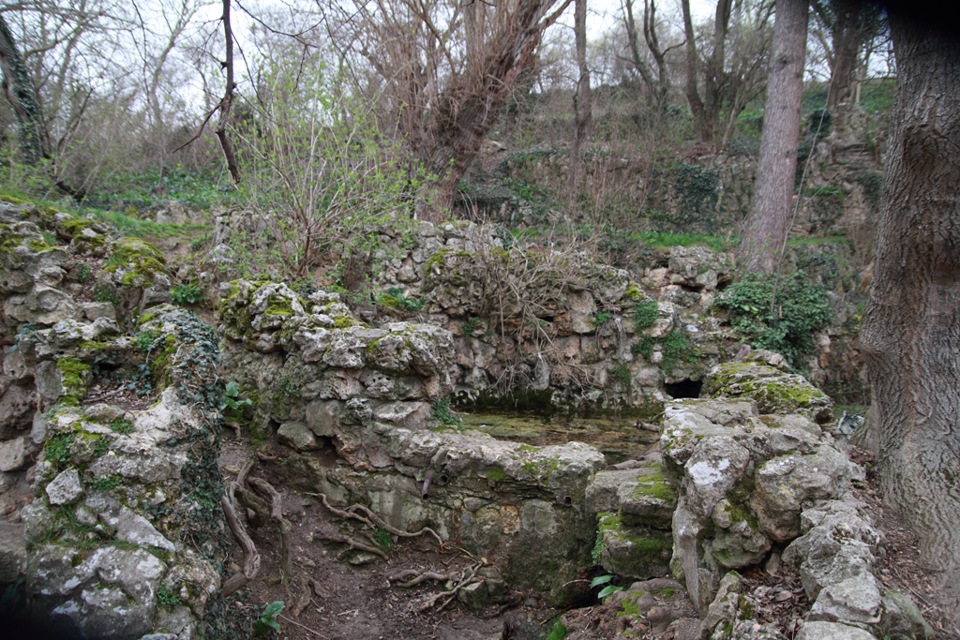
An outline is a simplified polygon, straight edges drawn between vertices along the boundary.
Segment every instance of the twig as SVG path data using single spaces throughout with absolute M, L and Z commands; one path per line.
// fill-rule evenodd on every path
M 322 639 L 327 640 L 328 637 L 321 634 L 313 629 L 302 624 L 297 621 L 286 616 L 282 614 L 279 614 L 278 617 L 285 621 L 290 623 L 304 630 L 317 637 Z

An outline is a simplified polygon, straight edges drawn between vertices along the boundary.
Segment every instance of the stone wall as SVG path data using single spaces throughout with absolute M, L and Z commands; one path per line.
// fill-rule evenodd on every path
M 42 207 L 0 203 L 0 295 L 2 299 L 0 404 L 5 408 L 0 436 L 0 495 L 4 543 L 0 549 L 1 582 L 12 585 L 23 578 L 28 616 L 86 637 L 137 638 L 156 631 L 167 639 L 213 637 L 225 626 L 218 595 L 227 543 L 220 503 L 220 475 L 217 467 L 220 383 L 218 346 L 212 332 L 189 313 L 158 304 L 169 298 L 163 255 L 139 239 L 112 240 L 102 226 Z
M 463 223 L 434 226 L 422 223 L 411 229 L 400 221 L 371 235 L 374 251 L 369 258 L 372 280 L 359 289 L 368 302 L 360 313 L 373 322 L 414 317 L 446 329 L 451 334 L 455 355 L 451 372 L 452 389 L 463 401 L 543 408 L 632 409 L 647 415 L 658 413 L 668 384 L 701 378 L 704 370 L 724 357 L 724 337 L 715 319 L 708 317 L 707 309 L 720 284 L 729 280 L 733 269 L 732 257 L 698 247 L 673 249 L 660 265 L 641 271 L 644 276 L 635 280 L 627 270 L 596 263 L 588 253 L 574 249 L 524 248 L 497 234 L 494 227 Z
M 323 493 L 336 503 L 365 503 L 392 525 L 412 532 L 430 526 L 445 540 L 456 540 L 474 553 L 497 555 L 505 578 L 515 585 L 537 587 L 562 600 L 570 589 L 561 586 L 588 564 L 594 524 L 582 516 L 585 481 L 604 463 L 599 451 L 578 443 L 547 448 L 498 441 L 482 434 L 459 431 L 439 408 L 452 389 L 453 340 L 449 331 L 430 325 L 400 322 L 371 327 L 355 319 L 336 294 L 317 292 L 305 299 L 280 283 L 237 281 L 223 286 L 219 316 L 227 365 L 243 393 L 255 401 L 250 415 L 266 437 L 275 435 L 286 448 L 277 449 L 278 470 L 292 486 Z

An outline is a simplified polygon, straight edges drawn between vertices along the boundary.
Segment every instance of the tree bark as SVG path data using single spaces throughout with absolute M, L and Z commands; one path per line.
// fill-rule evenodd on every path
M 25 163 L 32 166 L 36 165 L 43 159 L 49 156 L 48 136 L 39 101 L 24 64 L 8 26 L 0 13 L 0 69 L 2 77 L 2 91 L 9 101 L 18 119 L 21 154 Z
M 924 561 L 942 570 L 936 575 L 954 623 L 960 623 L 960 468 L 960 230 L 960 48 L 955 39 L 892 16 L 890 20 L 898 69 L 897 96 L 893 114 L 895 126 L 889 145 L 870 300 L 861 335 L 873 400 L 872 440 L 879 443 L 879 465 L 885 494 L 915 527 L 922 541 Z
M 234 60 L 233 35 L 230 14 L 231 0 L 223 0 L 223 9 L 222 20 L 224 28 L 225 44 L 225 58 L 223 65 L 226 72 L 226 86 L 224 95 L 219 106 L 220 113 L 216 134 L 219 141 L 230 172 L 235 184 L 240 184 L 241 178 L 235 152 L 231 141 L 227 133 L 227 127 L 232 106 L 235 85 L 234 76 Z
M 713 140 L 712 129 L 707 126 L 704 104 L 698 89 L 699 62 L 689 0 L 682 0 L 681 5 L 684 24 L 686 63 L 686 72 L 685 93 L 693 116 L 694 128 L 701 142 L 712 144 Z
M 791 220 L 791 203 L 794 185 L 799 137 L 808 13 L 807 0 L 777 0 L 774 30 L 774 41 L 769 73 L 759 160 L 754 193 L 746 222 L 739 252 L 739 266 L 749 272 L 770 273 L 775 271 L 788 236 Z
M 575 0 L 575 16 L 574 25 L 576 56 L 578 67 L 578 79 L 573 100 L 575 123 L 575 132 L 573 149 L 570 166 L 572 191 L 571 195 L 573 201 L 581 190 L 582 177 L 581 172 L 581 150 L 584 143 L 591 135 L 592 107 L 592 99 L 589 70 L 586 57 L 586 26 L 587 0 Z

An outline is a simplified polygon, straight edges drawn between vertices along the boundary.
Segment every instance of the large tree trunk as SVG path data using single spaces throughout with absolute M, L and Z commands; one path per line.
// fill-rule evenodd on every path
M 772 273 L 776 268 L 789 231 L 791 219 L 791 203 L 794 184 L 799 137 L 808 14 L 807 0 L 777 0 L 772 57 L 771 57 L 757 177 L 750 209 L 744 228 L 743 239 L 739 253 L 739 266 L 751 272 Z
M 899 20 L 895 15 L 890 18 L 899 75 L 894 113 L 895 128 L 889 144 L 872 289 L 861 336 L 873 398 L 872 427 L 879 449 L 879 460 L 885 494 L 918 529 L 926 562 L 943 570 L 937 575 L 947 601 L 945 609 L 960 623 L 960 355 L 960 152 L 960 48 L 954 39 Z
M 16 115 L 19 125 L 21 153 L 25 164 L 35 165 L 42 159 L 48 157 L 49 147 L 47 132 L 39 101 L 26 69 L 7 24 L 0 13 L 0 70 L 2 77 L 2 88 Z

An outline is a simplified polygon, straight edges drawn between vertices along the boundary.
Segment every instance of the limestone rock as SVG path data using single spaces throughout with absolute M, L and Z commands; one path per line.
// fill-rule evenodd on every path
M 315 435 L 306 424 L 299 422 L 286 422 L 279 427 L 277 434 L 280 442 L 299 451 L 309 451 L 318 449 L 320 446 Z
M 78 499 L 83 493 L 83 489 L 81 485 L 78 473 L 76 469 L 72 468 L 62 472 L 44 488 L 49 500 L 52 505 L 63 505 L 71 503 Z
M 812 621 L 804 624 L 802 628 L 797 636 L 797 640 L 874 640 L 874 635 L 860 628 L 839 623 L 818 621 Z
M 775 414 L 798 413 L 809 417 L 822 424 L 832 420 L 832 401 L 800 375 L 785 373 L 767 365 L 753 362 L 732 362 L 719 365 L 710 371 L 706 380 L 705 391 L 710 397 L 747 398 L 756 401 L 761 414 Z
M 808 619 L 814 621 L 819 620 L 835 622 L 847 622 L 865 624 L 877 624 L 880 620 L 882 602 L 880 590 L 876 580 L 871 574 L 862 573 L 827 586 L 821 590 L 808 615 Z
M 601 514 L 598 522 L 602 547 L 600 565 L 609 572 L 637 579 L 645 579 L 669 575 L 669 565 L 672 552 L 672 536 L 667 532 L 649 528 L 625 526 L 621 519 L 614 514 Z
M 28 461 L 31 450 L 29 438 L 26 436 L 21 436 L 13 439 L 0 442 L 0 472 L 10 472 L 18 470 L 24 467 Z

